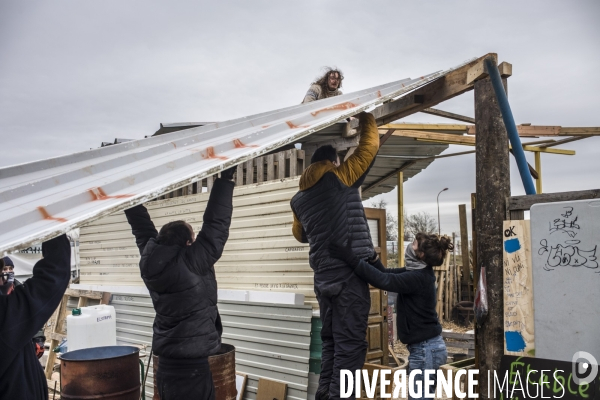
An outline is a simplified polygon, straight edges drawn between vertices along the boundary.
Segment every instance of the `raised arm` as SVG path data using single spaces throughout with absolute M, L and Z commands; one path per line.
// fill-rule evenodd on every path
M 1 377 L 16 355 L 25 345 L 31 345 L 31 340 L 34 336 L 43 326 L 57 308 L 67 287 L 70 277 L 71 246 L 65 234 L 41 244 L 43 258 L 36 263 L 33 269 L 33 276 L 20 286 L 16 287 L 12 293 L 6 296 L 0 296 L 0 346 L 2 354 L 0 358 L 0 375 Z
M 359 144 L 354 153 L 337 168 L 334 171 L 337 177 L 347 186 L 352 186 L 363 176 L 370 166 L 378 151 L 379 147 L 379 135 L 374 115 L 362 112 L 358 116 L 362 130 Z
M 135 237 L 140 254 L 142 254 L 147 242 L 152 238 L 157 238 L 158 233 L 154 225 L 146 208 L 142 205 L 138 205 L 125 211 L 126 217 L 132 229 L 132 232 Z
M 227 179 L 217 178 L 211 192 L 203 218 L 203 225 L 194 243 L 186 249 L 186 255 L 196 272 L 200 274 L 206 273 L 221 256 L 229 235 L 229 230 L 231 222 L 233 208 L 232 201 L 234 182 Z

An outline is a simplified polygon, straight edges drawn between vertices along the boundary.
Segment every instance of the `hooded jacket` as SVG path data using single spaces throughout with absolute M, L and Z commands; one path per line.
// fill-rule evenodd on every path
M 359 277 L 375 287 L 384 290 L 398 293 L 397 308 L 397 324 L 398 336 L 402 343 L 407 344 L 418 343 L 440 335 L 442 331 L 436 310 L 436 298 L 435 277 L 432 267 L 426 264 L 423 268 L 414 269 L 408 268 L 383 268 L 382 264 L 375 266 L 361 260 L 360 264 L 353 270 Z
M 329 160 L 321 161 L 310 165 L 302 174 L 299 185 L 300 191 L 291 199 L 291 205 L 294 215 L 294 221 L 292 229 L 294 236 L 300 243 L 310 243 L 309 262 L 315 273 L 348 267 L 343 261 L 329 257 L 329 242 L 344 243 L 351 239 L 354 253 L 361 258 L 370 257 L 373 253 L 373 246 L 359 190 L 366 174 L 377 153 L 379 146 L 379 134 L 374 118 L 371 114 L 363 113 L 359 116 L 362 129 L 362 134 L 355 152 L 337 167 Z
M 141 276 L 150 293 L 156 313 L 153 328 L 152 350 L 159 356 L 176 359 L 202 358 L 217 353 L 221 346 L 222 325 L 217 307 L 217 284 L 215 276 L 214 264 L 221 257 L 224 246 L 228 238 L 232 212 L 233 182 L 218 178 L 214 184 L 203 217 L 203 225 L 193 244 L 185 247 L 161 245 L 156 239 L 158 234 L 145 207 L 140 205 L 125 211 L 141 255 L 140 266 Z
M 71 276 L 70 266 L 71 246 L 65 234 L 41 244 L 43 258 L 36 263 L 33 269 L 33 276 L 24 283 L 16 287 L 10 295 L 0 297 L 0 399 L 48 399 L 47 381 L 42 367 L 37 357 L 32 339 L 48 320 L 61 302 Z

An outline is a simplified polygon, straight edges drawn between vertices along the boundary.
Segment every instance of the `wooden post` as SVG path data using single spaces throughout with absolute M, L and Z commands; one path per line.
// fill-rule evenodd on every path
M 267 162 L 267 181 L 269 181 L 274 180 L 275 176 L 274 169 L 274 154 L 270 154 L 266 156 Z
M 469 290 L 470 274 L 469 248 L 468 229 L 467 225 L 466 208 L 466 204 L 460 204 L 459 207 L 460 232 L 461 236 L 461 242 L 462 274 L 461 285 L 466 285 L 468 294 L 467 300 L 471 301 L 471 295 Z
M 398 267 L 404 267 L 404 249 L 403 245 L 404 241 L 404 230 L 403 197 L 403 173 L 401 170 L 398 174 L 398 194 L 397 192 L 398 200 L 398 249 L 397 253 L 398 259 Z
M 259 157 L 255 158 L 256 162 L 257 178 L 257 183 L 260 183 L 264 181 L 264 161 L 265 161 L 264 157 Z
M 278 167 L 278 179 L 284 179 L 285 177 L 286 168 L 285 155 L 285 151 L 281 151 L 277 153 Z
M 541 194 L 542 192 L 542 173 L 541 156 L 541 152 L 534 152 L 535 168 L 538 175 L 538 177 L 536 180 L 536 194 Z
M 503 285 L 503 242 L 502 233 L 503 223 L 506 213 L 506 198 L 510 196 L 510 170 L 508 144 L 508 136 L 490 79 L 486 77 L 475 82 L 474 89 L 476 129 L 477 133 L 476 150 L 476 192 L 477 196 L 476 217 L 476 254 L 478 266 L 486 268 L 486 273 L 488 300 L 488 316 L 476 334 L 476 338 L 479 349 L 479 391 L 481 400 L 493 398 L 493 392 L 488 394 L 488 371 L 498 371 L 504 350 Z

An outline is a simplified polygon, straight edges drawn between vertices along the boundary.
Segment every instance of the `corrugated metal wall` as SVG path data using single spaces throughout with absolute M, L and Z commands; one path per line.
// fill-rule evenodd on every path
M 293 218 L 289 203 L 293 195 L 298 191 L 298 177 L 236 187 L 234 194 L 234 211 L 230 236 L 221 259 L 215 266 L 219 289 L 262 290 L 301 293 L 305 295 L 306 303 L 317 307 L 313 287 L 313 273 L 308 263 L 308 246 L 297 242 L 291 232 Z M 138 269 L 139 253 L 123 212 L 119 212 L 81 228 L 80 239 L 81 283 L 99 285 L 143 285 Z M 154 201 L 146 204 L 152 218 L 158 229 L 167 222 L 182 219 L 191 224 L 197 233 L 201 227 L 203 214 L 209 194 L 205 193 Z
M 236 346 L 236 371 L 244 373 L 248 376 L 244 399 L 255 400 L 259 377 L 283 381 L 288 384 L 288 400 L 307 400 L 307 393 L 309 369 L 311 320 L 312 310 L 311 306 L 282 305 L 259 303 L 220 301 L 218 305 L 224 329 L 223 342 Z M 151 347 L 152 327 L 155 313 L 149 295 L 114 293 L 110 303 L 115 307 L 117 318 L 117 343 L 121 345 L 146 345 L 148 353 Z M 151 367 L 146 384 L 146 398 L 153 398 L 153 371 Z

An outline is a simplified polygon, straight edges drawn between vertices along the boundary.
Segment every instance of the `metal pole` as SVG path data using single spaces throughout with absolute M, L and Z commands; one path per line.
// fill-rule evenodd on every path
M 448 190 L 448 188 L 444 188 L 438 193 L 437 197 L 437 201 L 438 219 L 438 235 L 442 236 L 441 235 L 441 228 L 440 219 L 439 202 L 439 195 L 444 191 Z
M 526 195 L 537 194 L 533 182 L 518 133 L 517 129 L 502 81 L 498 68 L 494 61 L 488 58 L 484 60 L 486 69 L 490 78 L 499 107 L 508 135 L 516 162 L 525 188 Z

